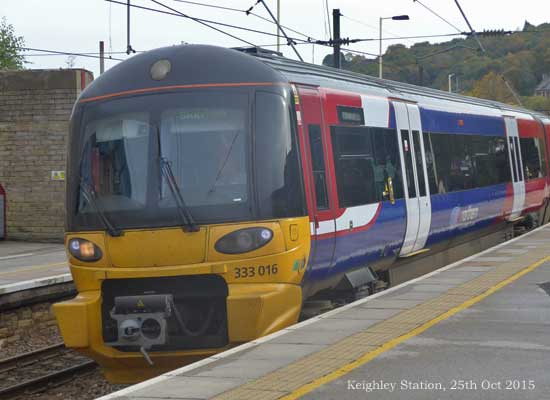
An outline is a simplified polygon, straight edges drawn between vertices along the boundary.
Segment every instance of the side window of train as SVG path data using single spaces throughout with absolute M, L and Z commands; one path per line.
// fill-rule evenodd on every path
M 426 196 L 425 176 L 424 175 L 423 170 L 422 155 L 422 151 L 420 145 L 420 132 L 417 130 L 413 130 L 412 132 L 415 151 L 416 168 L 418 173 L 419 193 L 421 197 Z
M 433 133 L 429 133 L 425 139 L 425 146 L 428 169 L 428 174 L 431 190 L 437 189 L 432 193 L 445 193 L 494 185 L 510 181 L 510 166 L 507 153 L 507 144 L 505 137 Z
M 319 125 L 309 125 L 308 127 L 312 167 L 314 179 L 316 198 L 316 205 L 319 210 L 328 208 L 328 200 L 326 180 L 326 174 L 323 147 L 321 133 L 321 129 Z
M 339 202 L 340 207 L 349 207 L 379 202 L 385 200 L 383 193 L 387 179 L 390 176 L 394 182 L 394 194 L 396 199 L 403 197 L 401 178 L 401 169 L 398 156 L 398 144 L 395 130 L 381 128 L 359 127 L 347 127 L 337 126 L 331 128 L 331 136 L 332 140 Z
M 438 184 L 440 181 L 437 176 L 435 159 L 434 155 L 433 146 L 430 135 L 424 132 L 423 139 L 426 159 L 426 163 L 428 176 L 428 182 L 430 190 L 430 194 L 446 193 L 444 186 L 439 186 Z
M 537 138 L 520 138 L 521 152 L 523 164 L 525 179 L 532 179 L 541 178 L 546 175 L 545 166 L 545 156 L 542 142 Z
M 519 141 L 518 137 L 513 137 L 515 145 L 516 150 L 518 153 L 517 158 L 518 156 L 518 161 L 517 159 L 518 165 L 518 175 L 520 180 L 522 181 L 525 179 L 523 170 L 521 164 L 520 152 L 520 148 Z
M 417 198 L 415 185 L 414 174 L 412 156 L 412 149 L 409 131 L 405 129 L 401 131 L 401 135 L 402 143 L 404 158 L 406 166 L 406 174 L 408 190 L 409 198 Z

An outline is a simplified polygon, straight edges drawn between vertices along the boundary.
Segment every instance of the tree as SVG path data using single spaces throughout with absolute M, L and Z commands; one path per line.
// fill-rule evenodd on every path
M 482 79 L 475 83 L 471 91 L 470 95 L 481 98 L 498 101 L 514 105 L 516 102 L 506 85 L 501 75 L 493 72 L 488 72 Z
M 544 23 L 537 26 L 526 23 L 523 32 L 507 35 L 483 36 L 481 39 L 487 52 L 478 51 L 479 47 L 474 38 L 456 38 L 447 42 L 432 44 L 428 42 L 417 43 L 408 48 L 401 44 L 391 45 L 384 56 L 384 77 L 390 79 L 413 84 L 419 84 L 419 66 L 422 66 L 422 85 L 447 91 L 448 75 L 452 73 L 459 77 L 461 92 L 470 92 L 477 86 L 477 96 L 500 99 L 515 104 L 513 97 L 500 77 L 504 75 L 509 83 L 520 96 L 531 96 L 544 74 L 550 73 L 550 23 Z M 354 55 L 343 62 L 343 68 L 357 72 L 374 76 L 378 75 L 377 58 L 368 59 L 362 56 Z M 486 77 L 492 71 L 494 76 Z M 485 82 L 481 81 L 485 76 Z
M 20 53 L 21 49 L 24 45 L 24 40 L 22 36 L 17 36 L 12 25 L 8 23 L 5 17 L 0 21 L 0 69 L 22 69 L 25 63 L 24 56 Z
M 528 97 L 522 97 L 522 101 L 525 107 L 532 110 L 537 111 L 548 114 L 550 114 L 550 98 L 545 97 L 541 96 L 530 96 Z

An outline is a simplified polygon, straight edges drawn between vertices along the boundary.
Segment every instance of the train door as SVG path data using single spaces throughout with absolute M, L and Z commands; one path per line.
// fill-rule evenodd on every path
M 400 156 L 403 169 L 403 182 L 407 213 L 407 226 L 404 241 L 399 254 L 402 258 L 423 252 L 429 233 L 431 222 L 431 204 L 426 163 L 423 135 L 419 109 L 417 105 L 398 102 L 393 102 L 396 118 L 398 140 L 400 144 Z
M 510 220 L 514 220 L 520 218 L 525 202 L 525 186 L 522 157 L 521 153 L 517 120 L 513 117 L 505 117 L 506 131 L 508 143 L 508 150 L 510 163 L 513 188 L 513 202 L 512 211 L 509 217 Z
M 336 229 L 333 199 L 331 195 L 334 189 L 331 184 L 330 173 L 327 155 L 327 136 L 324 130 L 322 104 L 319 91 L 315 88 L 300 86 L 298 89 L 300 98 L 301 130 L 301 140 L 303 147 L 305 180 L 309 182 L 309 189 L 308 204 L 311 228 L 312 244 L 311 254 L 307 271 L 313 283 L 327 273 L 331 265 L 334 252 Z

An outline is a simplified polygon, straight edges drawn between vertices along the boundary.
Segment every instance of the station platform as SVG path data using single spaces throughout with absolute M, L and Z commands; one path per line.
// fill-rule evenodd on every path
M 550 399 L 550 257 L 550 226 L 544 226 L 505 243 L 416 279 L 310 319 L 273 334 L 106 396 L 100 400 L 193 399 L 240 400 L 255 399 L 360 399 L 365 398 L 388 399 Z
M 0 295 L 61 283 L 72 281 L 63 244 L 40 243 L 9 241 L 0 241 Z

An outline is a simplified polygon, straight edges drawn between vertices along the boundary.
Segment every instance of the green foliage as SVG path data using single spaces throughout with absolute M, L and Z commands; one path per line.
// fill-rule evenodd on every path
M 505 103 L 514 104 L 515 100 L 512 94 L 507 88 L 502 75 L 494 72 L 490 72 L 481 79 L 475 83 L 471 91 L 466 94 L 476 97 L 499 101 Z
M 524 98 L 523 96 L 522 101 L 525 107 L 529 109 L 545 113 L 550 115 L 550 98 L 541 96 L 529 96 Z
M 417 43 L 408 48 L 401 44 L 391 45 L 384 56 L 384 78 L 445 90 L 448 88 L 448 74 L 454 74 L 458 80 L 460 92 L 516 104 L 500 76 L 504 75 L 512 87 L 522 96 L 532 96 L 537 85 L 542 79 L 542 75 L 550 72 L 550 23 L 534 26 L 526 22 L 523 31 L 506 36 L 484 36 L 479 38 L 488 52 L 482 54 L 474 38 L 456 39 L 443 43 L 431 44 L 427 42 Z M 343 67 L 361 73 L 378 76 L 378 60 L 346 53 L 346 62 Z
M 24 38 L 15 34 L 13 26 L 7 22 L 5 16 L 0 22 L 0 69 L 22 69 L 25 62 L 24 57 L 20 52 L 22 47 L 24 46 Z

